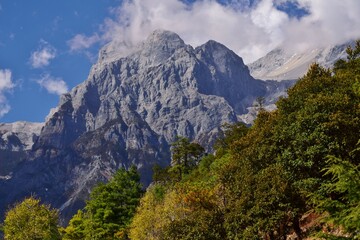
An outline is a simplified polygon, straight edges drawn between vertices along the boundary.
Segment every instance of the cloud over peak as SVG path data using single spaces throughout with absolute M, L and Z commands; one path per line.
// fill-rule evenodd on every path
M 155 29 L 164 29 L 176 32 L 189 44 L 195 47 L 211 39 L 221 42 L 241 56 L 248 63 L 261 57 L 276 47 L 281 46 L 296 51 L 342 43 L 360 37 L 360 33 L 357 28 L 360 24 L 360 0 L 328 0 L 324 1 L 304 0 L 237 0 L 219 1 L 211 0 L 191 1 L 187 3 L 183 0 L 125 0 L 119 7 L 112 9 L 113 17 L 105 19 L 98 32 L 91 36 L 77 35 L 69 41 L 70 50 L 90 48 L 94 43 L 113 41 L 121 43 L 126 46 L 133 46 L 143 40 Z M 292 6 L 292 12 L 285 9 Z

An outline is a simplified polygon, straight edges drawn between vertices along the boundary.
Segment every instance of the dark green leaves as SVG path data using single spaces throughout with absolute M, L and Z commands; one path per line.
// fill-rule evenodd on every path
M 127 171 L 123 168 L 118 170 L 110 181 L 105 184 L 100 184 L 94 188 L 90 195 L 90 199 L 87 203 L 84 212 L 79 212 L 71 220 L 69 225 L 65 230 L 65 239 L 121 239 L 127 236 L 126 229 L 130 223 L 132 218 L 139 203 L 142 192 L 139 174 L 134 166 Z

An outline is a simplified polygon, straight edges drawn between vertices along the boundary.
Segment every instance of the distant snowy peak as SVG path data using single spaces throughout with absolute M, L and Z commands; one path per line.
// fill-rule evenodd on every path
M 39 136 L 41 130 L 45 123 L 16 122 L 12 123 L 0 123 L 0 149 L 12 148 L 12 150 L 30 150 L 37 136 Z
M 313 49 L 296 53 L 290 53 L 283 49 L 279 48 L 274 49 L 265 56 L 248 65 L 251 75 L 255 78 L 265 80 L 288 80 L 297 79 L 305 74 L 310 64 L 316 62 L 323 66 L 328 68 L 333 66 L 333 65 L 337 60 L 346 58 L 346 47 L 353 44 L 352 41 L 344 44 L 323 48 Z

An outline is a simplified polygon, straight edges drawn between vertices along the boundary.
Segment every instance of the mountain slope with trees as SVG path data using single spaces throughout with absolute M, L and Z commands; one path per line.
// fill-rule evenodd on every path
M 210 41 L 196 48 L 186 44 L 177 34 L 169 31 L 157 30 L 128 54 L 115 54 L 107 45 L 101 50 L 98 61 L 91 69 L 88 79 L 74 88 L 68 93 L 62 95 L 58 107 L 52 111 L 28 153 L 20 156 L 22 161 L 4 160 L 14 163 L 4 177 L 0 177 L 0 219 L 6 206 L 34 193 L 44 201 L 61 210 L 61 217 L 65 222 L 84 205 L 91 188 L 99 182 L 108 181 L 116 170 L 123 167 L 127 169 L 132 165 L 137 165 L 143 185 L 147 185 L 151 182 L 152 166 L 156 164 L 166 166 L 170 164 L 170 146 L 177 136 L 182 136 L 199 143 L 207 150 L 211 149 L 213 144 L 219 133 L 219 127 L 225 123 L 234 123 L 238 121 L 238 115 L 244 114 L 258 96 L 265 96 L 269 103 L 275 101 L 279 93 L 293 83 L 255 80 L 241 58 L 223 45 L 214 41 Z
M 360 129 L 360 41 L 355 48 L 348 48 L 348 61 L 338 61 L 332 72 L 316 64 L 312 64 L 306 75 L 300 79 L 296 85 L 288 91 L 289 96 L 280 100 L 277 104 L 278 110 L 271 112 L 261 111 L 253 127 L 249 129 L 238 124 L 225 131 L 225 137 L 219 142 L 215 156 L 205 156 L 194 170 L 180 180 L 165 178 L 156 181 L 143 198 L 131 226 L 130 235 L 131 239 L 284 239 L 290 234 L 296 235 L 298 239 L 318 233 L 324 238 L 335 239 L 356 239 L 360 237 L 359 214 L 360 197 L 359 193 Z M 304 217 L 311 212 L 321 222 L 311 229 L 304 228 Z M 329 231 L 321 231 L 323 227 L 328 227 Z M 335 228 L 339 230 L 337 235 L 333 235 Z
M 68 227 L 59 231 L 65 239 L 243 239 L 303 239 L 311 237 L 318 239 L 360 239 L 360 168 L 360 40 L 353 48 L 347 48 L 348 59 L 337 62 L 332 70 L 323 68 L 318 64 L 314 63 L 303 77 L 288 92 L 288 97 L 280 99 L 277 104 L 277 110 L 268 112 L 261 108 L 254 125 L 250 128 L 240 123 L 223 126 L 222 136 L 215 144 L 215 154 L 205 154 L 203 148 L 198 144 L 180 136 L 172 145 L 172 166 L 164 168 L 154 167 L 154 180 L 142 197 L 138 174 L 134 168 L 128 171 L 120 170 L 110 182 L 94 189 L 84 209 L 73 216 Z M 9 209 L 3 228 L 6 236 L 13 210 Z M 52 228 L 43 234 L 50 234 Z

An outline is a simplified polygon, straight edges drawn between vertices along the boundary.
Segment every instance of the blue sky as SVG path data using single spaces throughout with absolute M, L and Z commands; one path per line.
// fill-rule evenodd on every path
M 68 91 L 86 79 L 91 66 L 96 61 L 98 49 L 111 40 L 120 44 L 135 45 L 146 38 L 151 31 L 160 28 L 175 31 L 189 44 L 197 46 L 211 39 L 221 42 L 244 58 L 245 62 L 252 62 L 277 46 L 283 46 L 295 51 L 327 45 L 341 43 L 347 40 L 360 37 L 358 28 L 359 24 L 360 1 L 356 0 L 221 0 L 123 0 L 38 0 L 34 1 L 24 0 L 0 0 L 0 122 L 29 121 L 43 122 L 50 109 L 57 106 L 61 94 Z
M 31 121 L 43 121 L 49 110 L 57 105 L 59 98 L 58 93 L 52 93 L 38 83 L 42 79 L 52 79 L 63 80 L 67 85 L 62 87 L 70 89 L 85 80 L 92 63 L 86 53 L 71 52 L 68 43 L 77 33 L 90 34 L 98 30 L 101 23 L 109 14 L 110 8 L 120 5 L 118 1 L 108 0 L 67 0 L 63 1 L 53 0 L 38 0 L 34 1 L 22 0 L 0 0 L 0 69 L 7 69 L 11 71 L 13 86 L 11 90 L 4 93 L 11 110 L 0 119 L 1 122 L 10 122 L 22 120 Z M 51 49 L 49 55 L 43 54 L 47 49 Z M 88 51 L 97 51 L 98 45 Z M 36 52 L 40 54 L 34 55 L 36 59 L 30 57 Z M 0 108 L 4 108 L 4 104 L 0 104 Z

